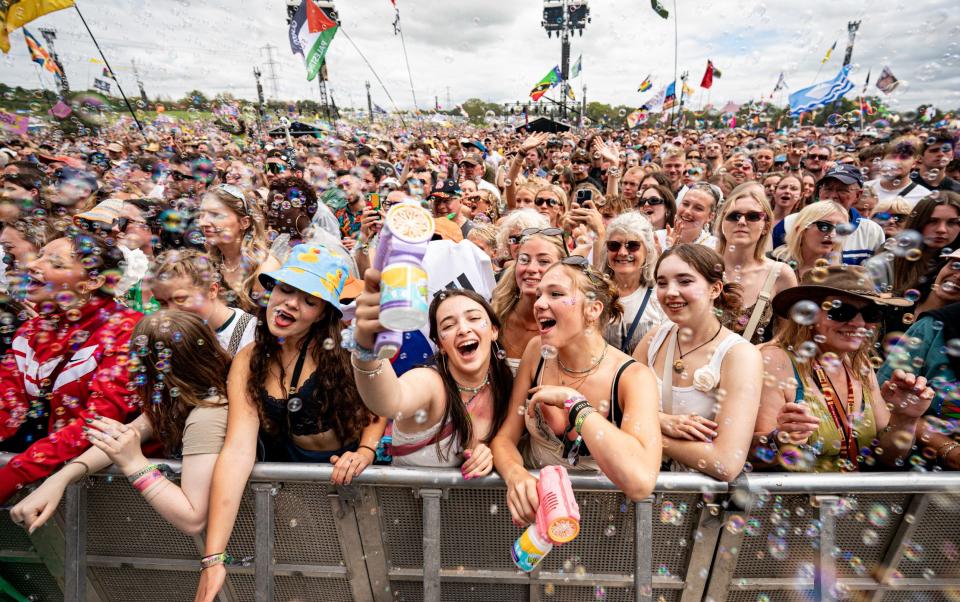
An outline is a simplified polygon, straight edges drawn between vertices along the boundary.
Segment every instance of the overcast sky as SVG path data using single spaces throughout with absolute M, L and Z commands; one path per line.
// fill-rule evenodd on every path
M 571 62 L 583 54 L 583 74 L 575 82 L 578 99 L 586 83 L 588 100 L 639 106 L 651 93 L 637 93 L 638 82 L 651 73 L 656 89 L 674 78 L 674 25 L 679 27 L 679 71 L 689 70 L 691 87 L 697 88 L 709 57 L 723 74 L 711 91 L 712 104 L 768 97 L 782 70 L 791 91 L 834 76 L 843 62 L 847 20 L 862 19 L 853 56 L 855 92 L 861 89 L 868 70 L 872 69 L 870 91 L 884 64 L 905 83 L 887 98 L 895 109 L 909 110 L 926 101 L 951 110 L 960 107 L 960 23 L 955 3 L 948 0 L 809 0 L 798 2 L 741 0 L 681 1 L 662 0 L 671 13 L 669 20 L 658 18 L 647 0 L 592 0 L 592 24 L 573 40 Z M 223 91 L 255 99 L 254 65 L 263 69 L 265 95 L 273 97 L 265 46 L 272 45 L 280 98 L 317 98 L 317 85 L 306 81 L 303 60 L 291 53 L 287 39 L 285 0 L 81 0 L 77 2 L 129 95 L 137 93 L 130 61 L 136 60 L 148 94 L 178 97 L 195 87 L 211 95 Z M 453 105 L 475 96 L 497 103 L 527 99 L 530 88 L 560 61 L 560 41 L 541 29 L 542 2 L 531 0 L 398 0 L 417 100 L 421 108 L 432 107 L 435 95 L 446 109 L 448 92 Z M 365 106 L 364 81 L 371 80 L 374 103 L 389 109 L 392 104 L 344 33 L 349 35 L 377 71 L 399 107 L 414 106 L 400 39 L 393 34 L 393 8 L 389 0 L 342 0 L 336 4 L 343 24 L 327 56 L 331 89 L 339 106 Z M 74 88 L 88 87 L 101 68 L 88 60 L 98 55 L 73 8 L 42 17 L 27 26 L 39 39 L 41 26 L 58 30 L 57 48 Z M 11 34 L 12 52 L 0 56 L 0 81 L 35 89 L 40 82 L 20 31 Z M 835 40 L 838 44 L 829 62 L 819 63 Z M 707 99 L 695 96 L 694 105 Z

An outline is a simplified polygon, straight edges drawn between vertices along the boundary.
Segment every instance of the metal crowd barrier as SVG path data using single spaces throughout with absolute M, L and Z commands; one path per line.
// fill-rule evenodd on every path
M 244 497 L 228 551 L 235 557 L 254 556 L 251 566 L 231 568 L 220 601 L 292 601 L 585 600 L 732 601 L 846 599 L 869 600 L 956 600 L 960 591 L 960 474 L 933 473 L 843 474 L 748 474 L 729 485 L 695 473 L 663 473 L 652 498 L 633 504 L 604 477 L 571 475 L 582 514 L 582 532 L 575 541 L 556 547 L 529 576 L 514 568 L 508 551 L 521 531 L 512 525 L 502 482 L 496 475 L 464 482 L 459 471 L 370 467 L 349 487 L 330 486 L 330 465 L 257 464 Z M 110 601 L 192 600 L 198 580 L 202 538 L 185 536 L 162 520 L 122 478 L 107 472 L 70 488 L 56 519 L 30 536 L 0 514 L 0 575 L 31 600 Z

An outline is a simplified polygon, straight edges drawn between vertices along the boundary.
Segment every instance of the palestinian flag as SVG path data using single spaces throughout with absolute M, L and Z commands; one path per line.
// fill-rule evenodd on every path
M 289 39 L 292 52 L 303 56 L 306 64 L 308 81 L 314 80 L 324 62 L 325 55 L 338 29 L 337 23 L 321 8 L 316 4 L 315 0 L 303 0 L 292 20 L 289 27 Z
M 550 89 L 558 84 L 561 80 L 561 74 L 558 66 L 555 66 L 541 81 L 537 83 L 531 91 L 530 96 L 532 100 L 537 101 Z

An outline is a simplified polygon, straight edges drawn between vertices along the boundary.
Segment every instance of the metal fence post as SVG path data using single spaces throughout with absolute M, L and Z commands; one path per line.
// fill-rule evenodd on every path
M 86 512 L 87 494 L 86 488 L 75 483 L 68 487 L 66 494 L 65 517 L 64 589 L 64 599 L 68 602 L 84 602 L 86 598 L 86 558 L 87 516 Z
M 272 602 L 274 585 L 273 572 L 274 516 L 274 499 L 279 489 L 280 484 L 264 483 L 252 483 L 250 488 L 254 491 L 255 499 L 255 556 L 254 560 L 255 574 L 255 602 Z
M 441 513 L 440 502 L 443 491 L 438 489 L 420 489 L 419 493 L 423 506 L 422 518 L 423 522 L 423 602 L 441 602 L 441 582 L 440 578 L 441 558 Z
M 836 544 L 836 508 L 839 501 L 839 496 L 829 495 L 825 496 L 813 496 L 819 507 L 819 519 L 821 524 L 819 549 L 814 556 L 815 568 L 814 583 L 815 599 L 823 601 L 832 601 L 837 599 L 837 578 L 835 560 L 832 554 Z
M 652 578 L 653 510 L 653 497 L 635 503 L 635 559 L 634 576 L 635 600 L 639 602 L 652 600 L 653 596 Z

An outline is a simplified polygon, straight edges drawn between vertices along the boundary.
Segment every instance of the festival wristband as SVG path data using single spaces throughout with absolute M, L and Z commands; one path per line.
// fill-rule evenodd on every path
M 586 408 L 591 407 L 588 401 L 585 398 L 581 397 L 579 399 L 573 398 L 574 402 L 570 407 L 568 415 L 568 424 L 573 426 L 579 413 Z
M 578 435 L 582 435 L 581 430 L 585 420 L 590 414 L 596 413 L 596 409 L 589 407 L 582 411 L 577 415 L 575 423 L 574 428 Z
M 136 481 L 140 478 L 154 470 L 159 470 L 160 466 L 155 463 L 151 463 L 146 465 L 137 471 L 127 476 L 127 478 L 130 483 L 134 483 Z
M 220 553 L 214 554 L 203 557 L 200 562 L 201 564 L 201 568 L 204 569 L 231 561 L 233 560 L 225 551 Z
M 142 494 L 146 492 L 151 487 L 160 481 L 166 479 L 158 469 L 155 469 L 150 472 L 142 476 L 133 482 L 132 486 Z

